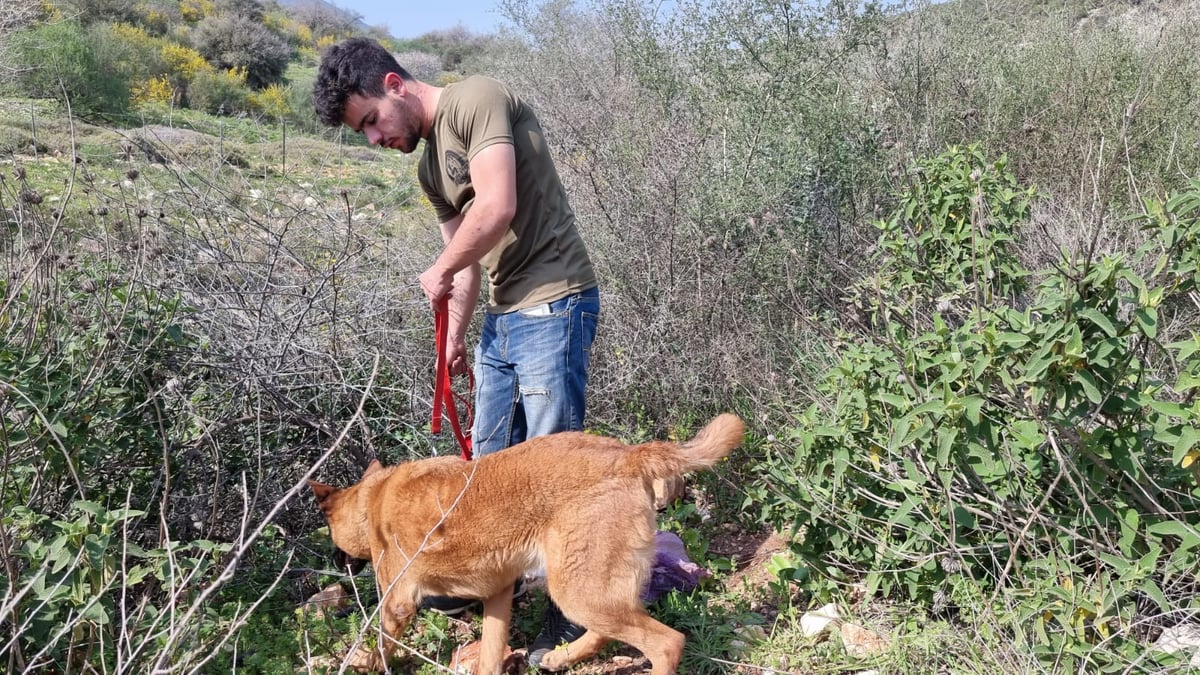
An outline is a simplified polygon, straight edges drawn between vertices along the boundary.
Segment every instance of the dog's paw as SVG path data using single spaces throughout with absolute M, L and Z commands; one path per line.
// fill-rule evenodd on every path
M 475 641 L 457 648 L 452 655 L 450 668 L 453 672 L 463 675 L 488 675 L 480 672 L 479 662 L 481 642 Z M 524 663 L 523 655 L 516 653 L 505 645 L 503 658 L 499 672 L 508 675 L 518 675 L 523 671 L 522 667 Z
M 357 673 L 366 673 L 384 671 L 384 661 L 378 650 L 370 650 L 360 647 L 352 653 L 348 654 L 344 661 L 345 667 Z
M 564 645 L 546 652 L 541 658 L 538 667 L 545 671 L 555 672 L 563 670 L 571 665 L 568 652 Z

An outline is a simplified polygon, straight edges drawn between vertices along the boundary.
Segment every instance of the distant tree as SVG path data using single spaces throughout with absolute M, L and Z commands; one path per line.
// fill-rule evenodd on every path
M 328 36 L 341 37 L 357 32 L 362 24 L 363 18 L 361 14 L 345 10 L 320 0 L 311 0 L 292 6 L 290 13 L 293 18 L 309 27 L 315 37 Z
M 226 14 L 204 19 L 197 25 L 193 35 L 193 46 L 214 67 L 221 70 L 236 68 L 244 69 L 248 86 L 257 89 L 281 81 L 292 52 L 285 39 L 260 23 L 243 16 Z
M 400 65 L 416 78 L 423 81 L 432 82 L 442 70 L 442 59 L 437 55 L 420 51 L 409 51 L 395 55 Z
M 261 23 L 265 14 L 265 8 L 260 0 L 217 0 L 216 5 L 217 13 L 243 17 L 252 21 Z
M 442 69 L 449 71 L 461 71 L 464 62 L 482 53 L 491 41 L 491 37 L 474 33 L 460 24 L 452 28 L 426 33 L 415 40 L 415 45 L 419 50 L 439 54 L 442 60 Z

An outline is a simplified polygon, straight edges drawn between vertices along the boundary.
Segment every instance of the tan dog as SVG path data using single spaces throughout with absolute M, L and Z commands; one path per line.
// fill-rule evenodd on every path
M 358 670 L 383 669 L 423 597 L 430 595 L 484 599 L 484 618 L 477 675 L 499 675 L 509 632 L 514 581 L 530 570 L 545 568 L 548 592 L 569 619 L 589 629 L 581 638 L 544 656 L 540 667 L 558 671 L 593 655 L 613 639 L 635 646 L 652 661 L 652 675 L 674 674 L 681 657 L 685 636 L 648 616 L 639 597 L 648 580 L 654 557 L 655 514 L 651 482 L 712 466 L 742 442 L 745 428 L 740 418 L 727 413 L 716 418 L 689 443 L 652 442 L 632 447 L 607 437 L 570 432 L 536 438 L 469 463 L 454 457 L 431 458 L 386 468 L 373 461 L 358 484 L 342 491 L 310 480 L 336 546 L 351 557 L 372 560 L 380 593 L 383 630 L 379 648 L 353 662 Z

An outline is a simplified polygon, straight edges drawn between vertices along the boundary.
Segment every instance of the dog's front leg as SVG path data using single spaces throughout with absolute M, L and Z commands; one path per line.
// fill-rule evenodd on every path
M 484 613 L 479 658 L 474 675 L 501 675 L 505 658 L 511 618 L 513 585 L 512 582 L 484 600 Z
M 381 613 L 381 619 L 383 631 L 380 637 L 380 650 L 385 663 L 389 662 L 405 630 L 416 612 L 416 606 L 406 598 L 401 601 L 399 593 L 392 593 L 383 603 Z
M 361 647 L 346 657 L 345 665 L 349 669 L 359 673 L 382 672 L 388 671 L 389 666 L 403 633 L 414 614 L 415 610 L 410 604 L 407 610 L 386 602 L 381 605 L 381 622 L 382 628 L 376 648 L 372 650 Z

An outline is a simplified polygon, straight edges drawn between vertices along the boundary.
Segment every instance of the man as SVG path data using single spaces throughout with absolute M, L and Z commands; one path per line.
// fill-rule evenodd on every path
M 329 127 L 344 124 L 365 135 L 370 143 L 410 153 L 426 140 L 418 171 L 421 186 L 437 213 L 446 247 L 418 281 L 433 306 L 448 296 L 449 318 L 448 360 L 455 375 L 467 369 L 465 337 L 480 290 L 481 266 L 487 268 L 489 297 L 475 354 L 476 397 L 473 448 L 478 457 L 543 434 L 582 429 L 590 351 L 601 306 L 596 279 L 565 191 L 534 112 L 501 82 L 474 76 L 442 88 L 416 80 L 376 41 L 356 37 L 325 51 L 314 88 L 315 107 L 320 120 Z M 536 666 L 547 651 L 581 636 L 583 629 L 567 621 L 551 601 L 542 631 L 530 647 L 528 661 Z M 464 610 L 469 602 L 437 597 L 432 606 L 443 611 Z

